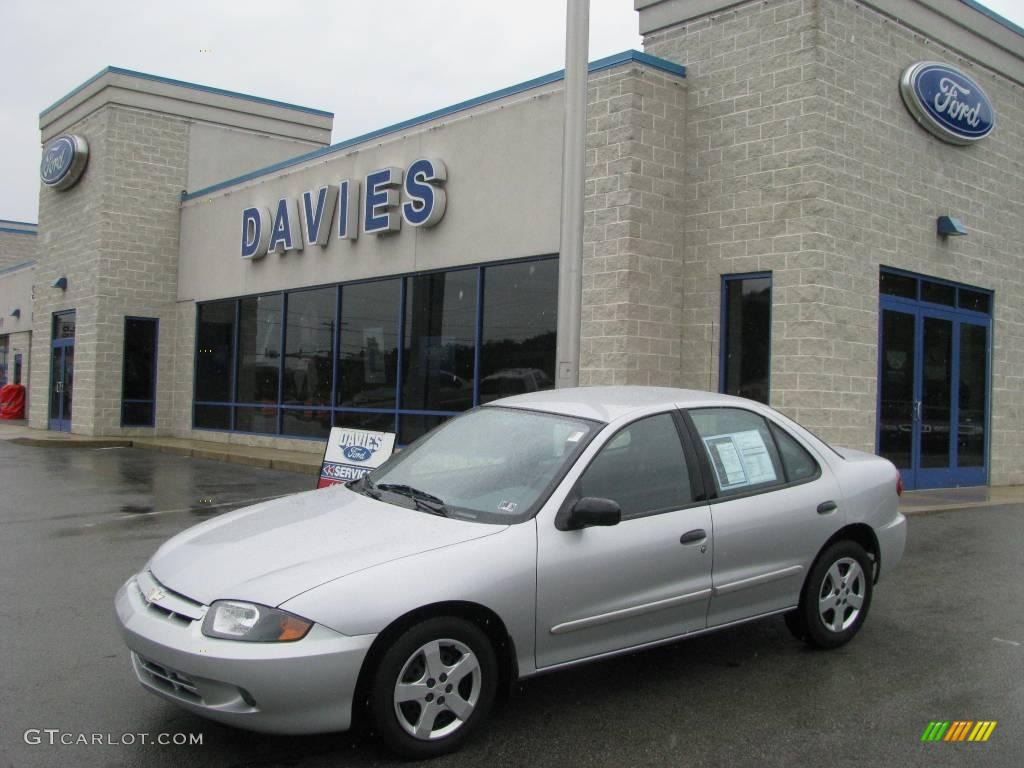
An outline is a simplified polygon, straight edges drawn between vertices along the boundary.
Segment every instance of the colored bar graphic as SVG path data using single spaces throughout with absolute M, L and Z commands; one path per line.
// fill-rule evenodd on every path
M 921 742 L 961 742 L 965 741 L 978 742 L 988 741 L 998 721 L 930 721 L 921 736 Z
M 961 741 L 966 737 L 968 728 L 974 724 L 970 721 L 956 721 L 943 741 Z

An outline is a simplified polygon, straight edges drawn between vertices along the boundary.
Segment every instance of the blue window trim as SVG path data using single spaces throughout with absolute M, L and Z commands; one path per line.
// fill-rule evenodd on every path
M 192 430 L 260 435 L 290 439 L 324 440 L 320 437 L 285 435 L 283 429 L 284 410 L 305 410 L 331 414 L 332 425 L 337 413 L 357 413 L 390 415 L 394 417 L 396 434 L 400 432 L 402 416 L 430 416 L 451 417 L 463 412 L 402 407 L 403 366 L 405 350 L 406 303 L 409 289 L 408 280 L 420 276 L 473 270 L 476 275 L 476 310 L 474 336 L 474 360 L 472 408 L 479 404 L 479 382 L 482 335 L 484 282 L 487 268 L 514 264 L 558 260 L 557 253 L 492 262 L 485 262 L 368 278 L 342 283 L 334 283 L 306 286 L 285 291 L 274 291 L 200 302 L 196 303 L 195 334 L 193 344 Z M 398 324 L 395 393 L 395 408 L 360 408 L 337 405 L 338 369 L 342 305 L 345 287 L 389 280 L 400 279 L 397 319 Z M 330 287 L 335 287 L 335 332 L 332 339 L 333 373 L 331 401 L 329 405 L 287 405 L 283 403 L 283 371 L 285 359 L 288 295 Z M 282 297 L 281 357 L 277 403 L 247 403 L 238 401 L 237 377 L 240 330 L 240 306 L 242 300 L 277 295 Z M 230 401 L 200 401 L 196 399 L 198 380 L 197 371 L 200 310 L 203 306 L 232 301 L 234 308 Z M 244 432 L 236 428 L 236 408 L 276 408 L 276 432 Z M 197 426 L 195 422 L 196 407 L 227 407 L 229 429 Z
M 155 426 L 156 416 L 156 396 L 158 385 L 159 335 L 159 318 L 125 315 L 123 325 L 124 331 L 122 349 L 122 378 L 120 426 L 126 428 L 150 428 Z M 149 322 L 155 325 L 153 354 L 151 363 L 152 377 L 152 399 L 130 399 L 124 397 L 127 355 L 127 325 L 130 320 Z M 126 424 L 124 420 L 124 405 L 125 404 L 152 404 L 152 417 L 150 423 Z
M 913 299 L 882 293 L 879 289 L 879 297 L 888 303 L 903 304 L 910 306 L 916 306 L 920 305 L 937 309 L 954 310 L 967 313 L 978 318 L 993 318 L 996 294 L 994 290 L 913 272 L 897 268 L 881 265 L 879 272 L 879 280 L 882 274 L 888 274 L 910 278 L 916 280 L 915 295 Z M 947 286 L 956 289 L 955 302 L 953 306 L 931 302 L 922 298 L 921 286 L 923 281 Z M 959 300 L 959 293 L 961 289 L 983 294 L 989 297 L 989 312 L 980 312 L 967 308 L 960 307 Z
M 726 387 L 726 373 L 725 369 L 727 337 L 726 329 L 728 313 L 728 286 L 729 282 L 751 279 L 768 279 L 770 283 L 770 292 L 773 291 L 773 279 L 771 271 L 726 274 L 721 275 L 720 300 L 719 339 L 718 391 L 724 394 Z M 772 359 L 772 322 L 773 302 L 770 298 L 769 307 L 768 342 L 768 374 L 767 393 L 769 404 L 772 390 L 771 383 Z
M 181 200 L 184 202 L 304 163 L 311 160 L 348 149 L 356 145 L 368 142 L 479 106 L 560 81 L 564 78 L 564 69 L 492 92 L 325 147 L 274 164 L 194 191 L 182 193 Z M 635 50 L 629 50 L 591 62 L 587 72 L 594 73 L 630 62 L 636 62 L 683 78 L 686 74 L 685 66 Z

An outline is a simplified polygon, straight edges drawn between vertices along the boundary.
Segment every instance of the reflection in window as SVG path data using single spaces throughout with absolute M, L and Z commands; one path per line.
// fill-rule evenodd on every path
M 406 444 L 453 415 L 501 396 L 550 388 L 554 382 L 557 260 L 552 258 L 393 278 L 200 304 L 197 309 L 194 427 L 323 439 L 332 425 L 399 432 L 399 444 Z
M 480 402 L 484 403 L 507 396 L 552 388 L 554 384 L 558 267 L 556 259 L 488 267 L 484 272 L 483 311 L 479 395 Z
M 771 431 L 777 444 L 788 482 L 799 482 L 816 477 L 820 471 L 817 463 L 809 453 L 786 431 L 774 423 L 770 423 Z
M 743 277 L 724 277 L 724 300 L 722 336 L 722 375 L 720 388 L 723 393 L 749 398 L 767 404 L 769 399 L 770 349 L 771 335 L 771 275 L 758 275 Z
M 957 463 L 959 467 L 981 467 L 985 465 L 987 376 L 986 361 L 988 350 L 987 327 L 980 325 L 960 323 L 960 355 L 958 397 L 958 428 Z
M 386 280 L 343 286 L 341 300 L 341 327 L 338 366 L 339 383 L 337 405 L 368 408 L 395 408 L 401 279 Z
M 234 348 L 236 300 L 209 303 L 198 306 L 198 322 L 197 326 L 195 399 L 197 403 L 206 402 L 226 403 L 233 401 L 233 376 L 232 365 Z M 215 429 L 231 429 L 230 408 L 215 406 L 195 405 L 194 426 Z
M 407 278 L 406 314 L 403 359 L 403 379 L 401 409 L 406 410 L 460 411 L 472 408 L 477 289 L 477 270 L 461 270 L 444 273 L 423 275 Z
M 399 444 L 406 445 L 411 443 L 435 427 L 448 420 L 448 416 L 402 414 L 399 418 L 400 422 L 398 437 Z
M 142 318 L 125 318 L 125 326 L 122 389 L 122 408 L 121 421 L 123 426 L 153 426 L 155 419 L 155 400 L 157 349 L 157 333 L 158 323 L 156 319 Z
M 237 402 L 242 403 L 278 403 L 279 372 L 281 349 L 281 312 L 282 298 L 279 294 L 241 299 L 239 320 L 238 383 Z
M 735 408 L 702 408 L 689 411 L 711 466 L 717 490 L 723 495 L 782 484 L 785 478 L 772 436 L 764 418 L 752 412 Z
M 332 366 L 332 344 L 335 319 L 336 287 L 290 293 L 287 299 L 287 313 L 284 374 L 282 386 L 284 404 L 330 405 Z
M 239 304 L 237 403 L 262 404 L 259 408 L 235 408 L 235 429 L 239 431 L 277 434 L 277 407 L 279 392 L 281 355 L 281 321 L 282 297 L 279 293 L 273 295 L 242 299 Z
M 606 444 L 588 467 L 580 481 L 579 496 L 612 499 L 620 505 L 623 519 L 658 511 L 679 509 L 692 501 L 688 472 L 678 432 L 671 416 L 666 413 L 638 420 L 622 430 Z

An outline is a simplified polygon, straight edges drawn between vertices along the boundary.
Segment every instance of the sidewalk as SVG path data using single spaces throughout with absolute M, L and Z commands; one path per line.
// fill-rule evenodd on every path
M 313 475 L 318 475 L 321 464 L 322 453 L 310 453 L 269 448 L 259 448 L 226 443 L 179 438 L 134 438 L 94 437 L 29 428 L 25 422 L 0 422 L 0 440 L 29 446 L 93 448 L 130 447 L 153 450 L 189 457 L 262 467 Z M 942 489 L 905 492 L 900 501 L 900 511 L 907 515 L 915 515 L 955 509 L 981 508 L 1014 503 L 1024 503 L 1024 486 L 1001 486 Z

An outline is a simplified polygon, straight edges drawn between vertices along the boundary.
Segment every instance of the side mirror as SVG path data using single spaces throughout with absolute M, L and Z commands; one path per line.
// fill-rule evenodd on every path
M 584 497 L 576 501 L 565 515 L 561 514 L 556 519 L 556 527 L 560 530 L 575 530 L 593 526 L 610 526 L 617 525 L 621 520 L 621 509 L 618 503 L 610 499 L 591 497 Z

